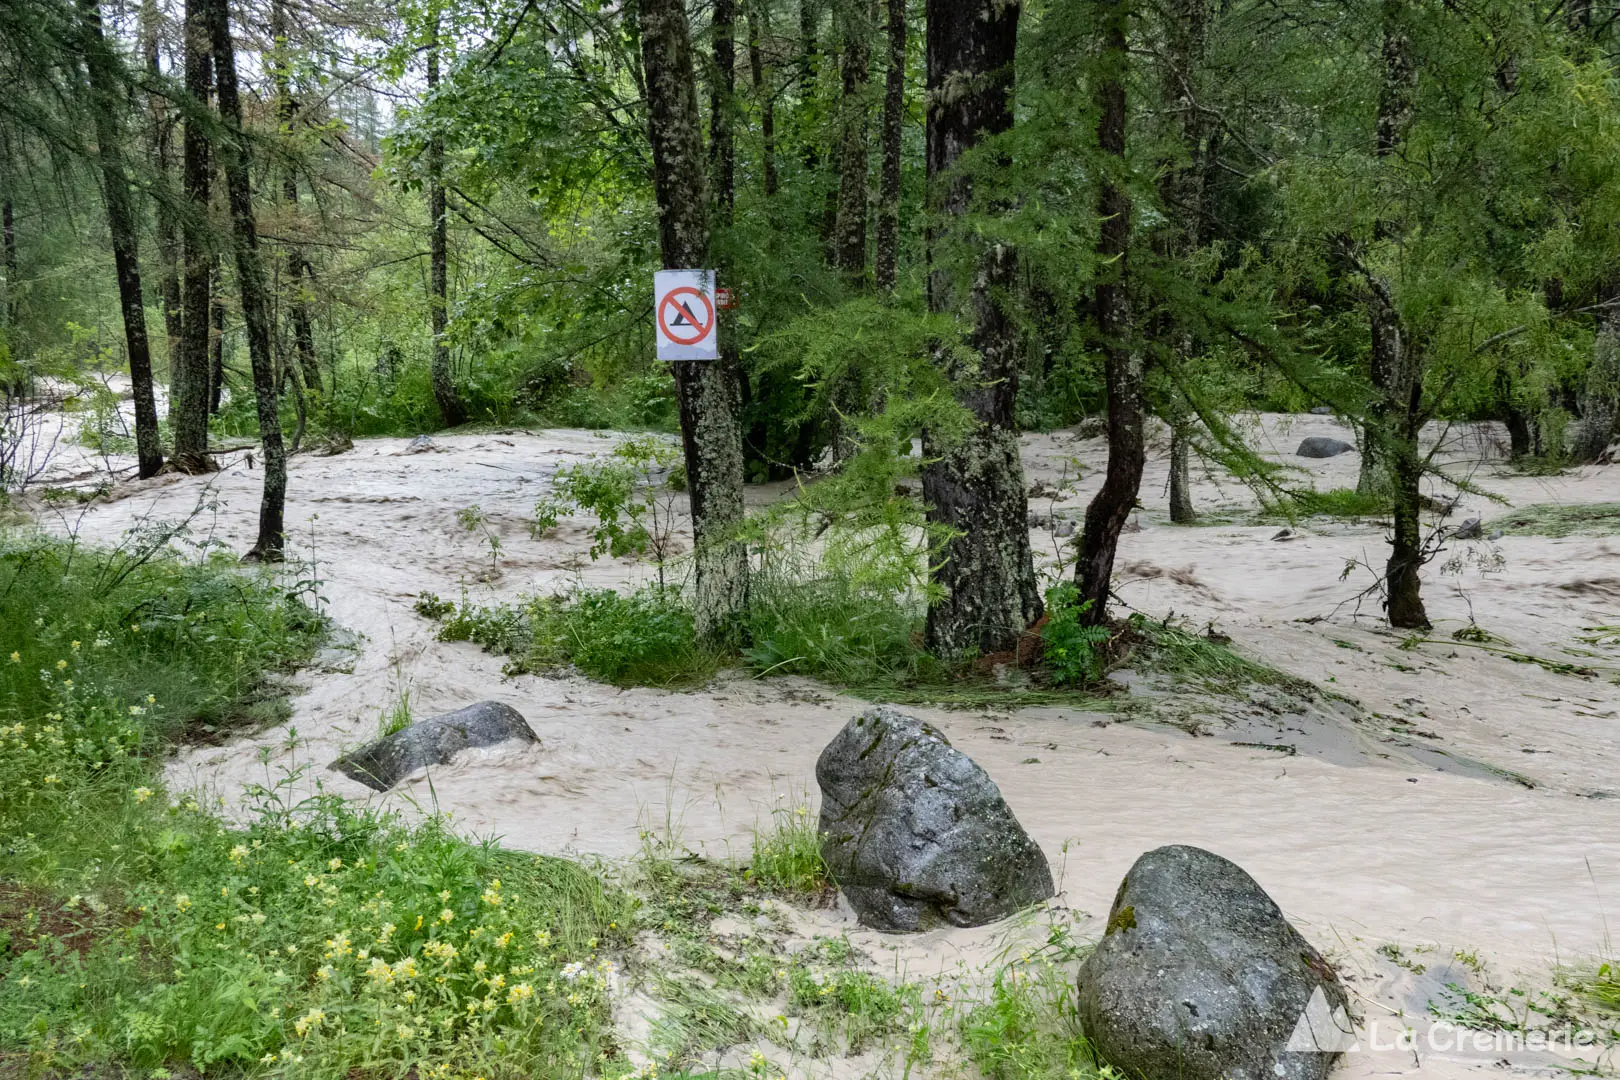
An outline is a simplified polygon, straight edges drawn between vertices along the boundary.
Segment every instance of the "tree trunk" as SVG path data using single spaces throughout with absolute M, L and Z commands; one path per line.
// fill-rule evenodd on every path
M 322 390 L 322 378 L 315 352 L 306 283 L 309 278 L 309 268 L 302 249 L 297 243 L 287 242 L 284 252 L 287 281 L 287 306 L 303 384 L 298 389 L 311 388 L 318 392 Z M 278 0 L 271 9 L 271 25 L 276 44 L 276 53 L 271 65 L 277 97 L 278 115 L 284 135 L 291 141 L 298 107 L 291 90 L 287 39 L 288 29 L 284 5 Z M 289 163 L 282 177 L 282 196 L 290 212 L 288 231 L 295 231 L 299 200 L 295 168 Z M 298 399 L 301 406 L 303 397 L 301 392 Z
M 19 307 L 20 275 L 14 205 L 8 193 L 0 203 L 0 241 L 3 245 L 3 255 L 6 278 L 6 287 L 4 296 L 5 328 L 8 334 L 14 332 L 17 323 Z
M 711 27 L 711 44 L 714 75 L 710 88 L 710 140 L 709 144 L 710 188 L 713 199 L 715 224 L 722 228 L 731 225 L 734 207 L 735 150 L 733 128 L 736 53 L 735 42 L 736 0 L 714 0 Z
M 751 81 L 755 102 L 759 110 L 762 141 L 762 167 L 764 192 L 767 198 L 775 197 L 780 187 L 776 159 L 774 90 L 768 79 L 763 57 L 762 40 L 769 31 L 769 21 L 766 0 L 744 0 L 747 4 L 748 46 Z
M 1614 439 L 1620 414 L 1620 316 L 1611 310 L 1602 315 L 1593 348 L 1593 358 L 1588 368 L 1585 384 L 1579 396 L 1580 419 L 1572 445 L 1572 457 L 1578 463 L 1589 464 L 1599 460 Z
M 428 210 L 431 222 L 430 251 L 430 322 L 432 338 L 431 383 L 444 425 L 452 428 L 467 421 L 467 411 L 454 382 L 449 350 L 445 336 L 448 302 L 447 258 L 447 208 L 443 177 L 445 149 L 443 140 L 435 124 L 426 152 Z M 435 92 L 440 79 L 440 15 L 436 5 L 433 11 L 427 55 L 426 85 L 429 97 Z
M 218 415 L 222 405 L 224 378 L 224 346 L 226 319 L 223 266 L 220 256 L 216 251 L 212 266 L 212 281 L 209 312 L 210 326 L 208 341 L 209 346 L 208 407 L 210 415 Z
M 819 148 L 814 136 L 819 58 L 818 30 L 819 12 L 814 0 L 799 0 L 799 23 L 801 47 L 799 62 L 799 134 L 803 142 L 802 160 L 807 174 L 813 176 L 820 166 Z
M 969 244 L 971 260 L 946 259 L 930 269 L 928 305 L 933 312 L 956 313 L 972 325 L 967 339 L 979 362 L 966 366 L 947 349 L 939 357 L 961 403 L 978 422 L 960 442 L 945 446 L 925 432 L 922 486 L 930 520 L 953 531 L 932 576 L 946 594 L 928 613 L 924 640 L 937 655 L 949 659 L 1015 650 L 1021 632 L 1042 614 L 1027 526 L 1027 504 L 1015 422 L 1018 332 L 996 298 L 1016 284 L 1016 253 L 1002 245 L 987 245 L 961 222 L 970 205 L 972 180 L 953 171 L 962 154 L 987 138 L 1012 127 L 1013 68 L 1020 6 L 1006 0 L 927 0 L 927 173 L 930 205 L 940 226 L 930 248 Z M 949 266 L 965 263 L 976 268 L 964 298 Z
M 887 0 L 887 33 L 888 53 L 881 135 L 881 164 L 875 251 L 875 284 L 884 295 L 892 294 L 896 284 L 899 241 L 899 206 L 901 186 L 901 161 L 904 107 L 906 43 L 906 0 Z
M 1170 457 L 1169 496 L 1170 518 L 1173 524 L 1194 524 L 1198 518 L 1190 494 L 1190 439 L 1184 426 L 1177 424 L 1172 430 Z
M 264 480 L 257 541 L 245 558 L 280 562 L 284 556 L 284 510 L 287 474 L 287 460 L 280 426 L 276 375 L 267 310 L 265 280 L 258 247 L 248 159 L 229 22 L 227 0 L 206 0 L 216 67 L 217 96 L 224 133 L 218 145 L 229 196 L 235 262 L 252 369 L 263 454 Z
M 206 6 L 209 0 L 186 0 L 184 28 L 184 76 L 192 117 L 185 121 L 182 150 L 185 205 L 180 221 L 183 246 L 181 345 L 177 357 L 171 366 L 170 421 L 174 444 L 170 466 L 187 473 L 209 472 L 218 467 L 207 451 L 210 404 L 210 270 L 215 257 L 209 228 L 212 157 L 206 123 L 199 114 L 207 110 L 213 86 L 213 62 Z
M 1091 603 L 1082 618 L 1097 626 L 1105 622 L 1118 540 L 1137 499 L 1145 462 L 1144 427 L 1144 363 L 1133 339 L 1128 264 L 1132 203 L 1122 183 L 1126 170 L 1126 80 L 1128 76 L 1126 0 L 1095 0 L 1102 34 L 1097 93 L 1099 148 L 1106 159 L 1099 199 L 1100 230 L 1097 245 L 1099 276 L 1095 291 L 1096 320 L 1104 356 L 1109 450 L 1104 483 L 1087 508 L 1075 575 L 1082 602 Z
M 143 479 L 156 475 L 163 463 L 156 408 L 138 251 L 139 228 L 128 180 L 121 157 L 121 136 L 118 120 L 122 108 L 114 65 L 116 60 L 104 38 L 98 0 L 78 0 L 84 35 L 84 55 L 93 103 L 98 158 L 119 291 L 135 410 L 138 476 Z
M 159 180 L 156 204 L 156 233 L 160 270 L 160 291 L 163 307 L 167 362 L 171 376 L 178 357 L 182 332 L 182 310 L 180 276 L 180 247 L 178 227 L 169 192 L 171 180 L 172 128 L 168 114 L 168 101 L 162 94 L 153 93 L 148 96 L 152 147 L 152 167 Z M 160 14 L 155 0 L 142 0 L 142 43 L 147 72 L 155 85 L 162 77 L 159 35 Z
M 1386 479 L 1391 493 L 1393 524 L 1390 555 L 1386 567 L 1389 623 L 1396 628 L 1427 628 L 1429 623 L 1420 594 L 1421 547 L 1420 484 L 1424 470 L 1419 450 L 1423 378 L 1421 357 L 1405 338 L 1390 284 L 1368 271 L 1372 398 L 1365 444 L 1372 450 L 1387 476 L 1368 475 L 1365 460 L 1362 479 L 1372 484 Z M 1383 7 L 1382 82 L 1376 122 L 1376 156 L 1382 164 L 1390 161 L 1399 149 L 1413 114 L 1413 97 L 1417 75 L 1403 21 L 1404 0 L 1385 0 Z M 1395 236 L 1402 230 L 1399 220 L 1390 219 L 1374 226 L 1381 237 Z
M 736 536 L 744 519 L 740 379 L 735 357 L 724 353 L 719 361 L 678 361 L 670 363 L 676 384 L 695 543 L 696 578 L 694 607 L 699 636 L 715 643 L 739 639 L 748 597 L 749 568 L 746 547 Z M 673 269 L 704 268 L 709 248 L 708 197 L 691 46 L 684 0 L 641 0 L 641 46 L 648 91 L 648 114 L 663 267 Z
M 858 289 L 865 285 L 868 212 L 869 130 L 868 118 L 869 44 L 871 33 L 870 0 L 836 0 L 841 30 L 842 57 L 841 64 L 842 92 L 839 110 L 839 142 L 837 150 L 839 181 L 834 229 L 831 247 L 833 265 L 842 270 Z

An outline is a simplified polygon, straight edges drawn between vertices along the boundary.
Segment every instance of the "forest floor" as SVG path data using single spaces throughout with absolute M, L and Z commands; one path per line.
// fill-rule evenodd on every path
M 1243 865 L 1347 976 L 1365 1021 L 1382 1018 L 1384 1034 L 1494 1010 L 1502 1027 L 1532 1028 L 1561 1007 L 1556 974 L 1611 958 L 1606 906 L 1620 891 L 1620 521 L 1567 509 L 1620 504 L 1620 467 L 1598 466 L 1537 478 L 1509 470 L 1501 430 L 1482 425 L 1451 428 L 1439 459 L 1504 502 L 1466 494 L 1449 521 L 1483 516 L 1487 540 L 1451 543 L 1423 578 L 1433 632 L 1415 637 L 1382 626 L 1376 596 L 1355 602 L 1371 577 L 1387 551 L 1379 519 L 1271 521 L 1241 484 L 1194 471 L 1199 526 L 1170 525 L 1165 494 L 1168 446 L 1153 447 L 1140 509 L 1121 545 L 1116 589 L 1124 602 L 1157 618 L 1171 612 L 1229 635 L 1238 652 L 1316 685 L 1319 695 L 1267 691 L 1232 699 L 1121 671 L 1131 690 L 1090 707 L 915 709 L 988 770 L 1061 879 L 1052 909 L 1012 924 L 894 938 L 861 929 L 842 905 L 749 922 L 727 913 L 698 935 L 726 950 L 761 934 L 781 956 L 797 941 L 847 939 L 870 970 L 935 986 L 979 978 L 1066 925 L 1080 941 L 1097 937 L 1118 881 L 1141 852 L 1170 842 L 1202 845 Z M 231 811 L 246 785 L 309 762 L 307 779 L 360 801 L 380 797 L 322 766 L 377 733 L 378 719 L 405 696 L 418 718 L 492 698 L 517 707 L 540 737 L 539 745 L 474 751 L 398 787 L 388 801 L 438 807 L 465 829 L 526 850 L 623 858 L 641 850 L 647 835 L 714 858 L 740 853 L 783 807 L 816 812 L 815 758 L 862 702 L 809 680 L 724 674 L 699 690 L 618 689 L 577 678 L 502 674 L 503 659 L 465 643 L 444 643 L 412 606 L 422 592 L 485 601 L 577 582 L 599 585 L 644 580 L 651 570 L 630 560 L 590 560 L 580 522 L 534 540 L 527 523 L 556 470 L 607 450 L 613 436 L 586 431 L 503 431 L 435 436 L 424 453 L 400 439 L 365 440 L 338 456 L 293 458 L 287 507 L 293 557 L 312 562 L 328 615 L 359 638 L 302 675 L 290 725 L 184 751 L 167 768 L 171 786 L 200 788 Z M 244 551 L 253 539 L 261 476 L 238 452 L 218 475 L 123 483 L 85 506 L 56 501 L 41 516 L 88 541 L 110 543 L 144 520 L 182 518 L 207 501 L 192 530 Z M 1365 1038 L 1340 1075 L 1559 1074 L 1569 1055 L 1488 1047 L 1387 1049 Z M 1078 517 L 1103 476 L 1104 441 L 1064 431 L 1023 437 L 1026 480 L 1043 491 L 1080 472 L 1072 491 L 1030 500 L 1034 514 Z M 1351 436 L 1329 416 L 1256 416 L 1250 441 L 1321 490 L 1355 487 L 1357 454 L 1307 461 L 1291 453 L 1305 435 Z M 894 1040 L 793 1061 L 795 1075 L 863 1076 L 905 1056 Z M 498 561 L 456 513 L 475 504 L 502 543 Z M 626 1039 L 647 1037 L 652 998 L 626 997 Z M 1032 531 L 1038 558 L 1053 559 L 1061 542 L 1045 526 Z M 86 462 L 67 456 L 56 479 L 87 483 Z M 750 487 L 753 506 L 781 497 L 784 484 Z M 742 1044 L 715 1064 L 742 1065 L 751 1049 Z M 1562 518 L 1525 507 L 1563 506 Z

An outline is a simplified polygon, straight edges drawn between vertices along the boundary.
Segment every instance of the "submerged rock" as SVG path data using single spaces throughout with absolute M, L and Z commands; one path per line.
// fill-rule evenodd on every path
M 416 769 L 435 764 L 446 764 L 464 748 L 489 746 L 510 740 L 538 742 L 538 738 L 521 715 L 511 707 L 497 702 L 485 701 L 456 711 L 420 721 L 334 761 L 329 767 L 377 791 L 387 791 Z
M 822 795 L 821 851 L 832 875 L 864 924 L 883 931 L 921 931 L 943 923 L 965 927 L 987 924 L 1050 897 L 1055 889 L 1045 855 L 1019 824 L 987 773 L 930 724 L 881 706 L 856 715 L 822 752 L 815 771 Z
M 1330 458 L 1356 449 L 1354 445 L 1335 438 L 1319 436 L 1312 436 L 1302 440 L 1296 450 L 1296 456 L 1308 458 Z
M 1201 848 L 1169 845 L 1142 855 L 1123 880 L 1113 903 L 1104 937 L 1079 972 L 1079 1015 L 1088 1038 L 1116 1069 L 1149 1080 L 1322 1080 L 1340 1053 L 1354 1046 L 1344 990 L 1331 966 L 1287 921 L 1267 893 L 1240 867 Z

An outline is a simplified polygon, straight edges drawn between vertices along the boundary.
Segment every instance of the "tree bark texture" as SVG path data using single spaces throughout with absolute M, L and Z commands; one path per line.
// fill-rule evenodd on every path
M 901 153 L 905 102 L 906 20 L 906 0 L 886 0 L 888 60 L 886 72 L 881 133 L 881 160 L 874 265 L 875 284 L 882 294 L 892 294 L 897 280 L 899 241 L 899 207 L 901 188 Z
M 998 298 L 1016 283 L 1017 259 L 1011 248 L 981 242 L 961 223 L 972 201 L 971 181 L 954 170 L 963 152 L 1012 126 L 1013 67 L 1020 7 L 1004 0 L 929 0 L 927 8 L 927 176 L 931 208 L 942 223 L 930 242 L 933 254 L 967 244 L 967 259 L 948 259 L 930 268 L 929 303 L 932 312 L 955 313 L 969 325 L 968 343 L 978 356 L 978 365 L 964 369 L 941 353 L 958 399 L 978 424 L 961 442 L 943 447 L 925 433 L 922 486 L 930 520 L 952 531 L 933 575 L 946 594 L 928 613 L 924 640 L 937 655 L 950 659 L 1015 650 L 1020 634 L 1042 613 L 1028 534 L 1027 507 L 1015 420 L 1018 333 Z M 964 296 L 950 265 L 974 267 Z
M 735 69 L 736 63 L 735 26 L 737 15 L 737 0 L 715 0 L 711 26 L 711 46 L 714 71 L 710 89 L 710 129 L 709 160 L 715 224 L 723 228 L 730 225 L 733 216 L 735 193 L 735 152 L 733 123 L 735 100 Z
M 841 66 L 842 89 L 839 110 L 837 161 L 839 176 L 836 214 L 831 247 L 832 261 L 858 288 L 865 283 L 868 214 L 870 40 L 872 33 L 870 0 L 836 0 L 842 49 Z
M 737 640 L 748 597 L 749 567 L 745 545 L 736 538 L 744 519 L 740 376 L 735 357 L 724 353 L 719 361 L 678 361 L 670 363 L 676 384 L 695 543 L 696 574 L 694 604 L 698 633 L 707 641 Z M 649 125 L 663 267 L 670 269 L 704 269 L 709 249 L 708 195 L 689 27 L 684 0 L 641 0 L 641 46 L 647 85 Z
M 145 479 L 157 474 L 163 462 L 156 407 L 138 250 L 139 225 L 121 153 L 122 135 L 118 121 L 122 108 L 115 69 L 116 60 L 104 38 L 98 0 L 78 0 L 84 35 L 84 56 L 93 103 L 98 160 L 114 258 L 135 412 L 138 476 Z
M 265 279 L 257 237 L 246 143 L 229 25 L 228 0 L 206 0 L 216 72 L 217 95 L 223 130 L 218 149 L 226 180 L 232 227 L 233 249 L 254 384 L 263 457 L 264 477 L 257 542 L 246 556 L 264 561 L 281 561 L 284 552 L 287 463 L 280 423 L 276 366 L 272 352 Z
M 1097 79 L 1098 143 L 1104 159 L 1099 197 L 1098 277 L 1094 305 L 1105 366 L 1108 454 L 1104 483 L 1087 508 L 1076 568 L 1076 581 L 1082 602 L 1091 604 L 1082 618 L 1098 626 L 1106 621 L 1112 574 L 1120 536 L 1137 501 L 1145 460 L 1144 423 L 1144 361 L 1133 334 L 1128 255 L 1133 207 L 1124 183 L 1126 164 L 1127 13 L 1125 0 L 1094 0 L 1102 35 Z
M 429 305 L 432 342 L 431 383 L 443 422 L 448 428 L 460 425 L 468 419 L 466 407 L 454 382 L 449 349 L 445 336 L 448 308 L 447 243 L 447 205 L 443 178 L 445 151 L 442 135 L 435 128 L 426 149 L 427 193 L 431 228 L 430 243 L 430 290 Z M 427 51 L 426 86 L 430 97 L 438 86 L 440 77 L 440 16 L 436 6 L 432 15 L 431 36 Z
M 149 114 L 152 166 L 160 181 L 155 211 L 160 273 L 160 294 L 163 306 L 167 362 L 171 376 L 178 357 L 182 333 L 182 309 L 180 275 L 181 254 L 178 224 L 168 191 L 171 180 L 172 159 L 172 126 L 167 98 L 153 92 L 149 97 Z M 156 0 L 142 0 L 142 46 L 147 73 L 156 84 L 162 76 L 159 34 L 160 15 Z
M 217 466 L 207 451 L 210 404 L 210 273 L 215 256 L 209 227 L 211 183 L 213 163 L 206 117 L 214 82 L 211 37 L 206 6 L 209 0 L 186 0 L 184 22 L 184 84 L 189 98 L 182 142 L 184 207 L 180 220 L 183 258 L 181 339 L 179 352 L 171 366 L 170 423 L 174 443 L 170 466 L 187 473 L 210 472 Z
M 748 48 L 751 82 L 755 103 L 759 113 L 762 143 L 762 169 L 764 194 L 770 199 L 777 194 L 780 184 L 776 161 L 775 92 L 763 57 L 763 40 L 769 33 L 769 18 L 765 0 L 743 0 L 747 5 Z
M 286 278 L 286 305 L 303 386 L 319 392 L 322 388 L 322 377 L 315 351 L 307 288 L 312 276 L 301 245 L 290 241 L 284 247 Z M 291 141 L 297 117 L 298 104 L 293 95 L 288 60 L 286 7 L 278 0 L 272 7 L 272 27 L 276 52 L 271 66 L 277 97 L 278 116 L 284 137 Z M 284 171 L 282 179 L 282 197 L 293 217 L 297 215 L 299 199 L 296 171 L 290 163 Z M 289 224 L 289 231 L 297 228 Z

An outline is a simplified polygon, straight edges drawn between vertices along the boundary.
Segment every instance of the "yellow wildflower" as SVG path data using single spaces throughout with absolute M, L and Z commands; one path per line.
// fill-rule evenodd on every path
M 518 983 L 509 988 L 507 998 L 508 1002 L 513 1004 L 529 1000 L 533 997 L 533 987 L 527 983 Z
M 299 1036 L 304 1036 L 311 1027 L 319 1027 L 325 1017 L 324 1012 L 313 1007 L 302 1017 L 295 1021 L 295 1030 Z
M 192 905 L 191 897 L 184 893 L 178 893 L 174 898 L 174 902 L 177 909 L 182 913 L 188 912 Z
M 234 864 L 240 864 L 248 856 L 249 850 L 245 845 L 237 844 L 229 851 L 229 859 Z
M 447 908 L 443 908 L 438 916 L 438 921 L 447 924 L 451 922 L 455 917 L 454 912 Z
M 57 661 L 56 666 L 57 670 L 64 670 L 67 668 L 68 664 L 64 658 Z
M 21 663 L 21 657 L 19 652 L 13 651 L 10 655 L 10 659 L 12 663 Z
M 334 872 L 342 868 L 343 863 L 341 858 L 333 857 L 328 863 L 329 869 Z

